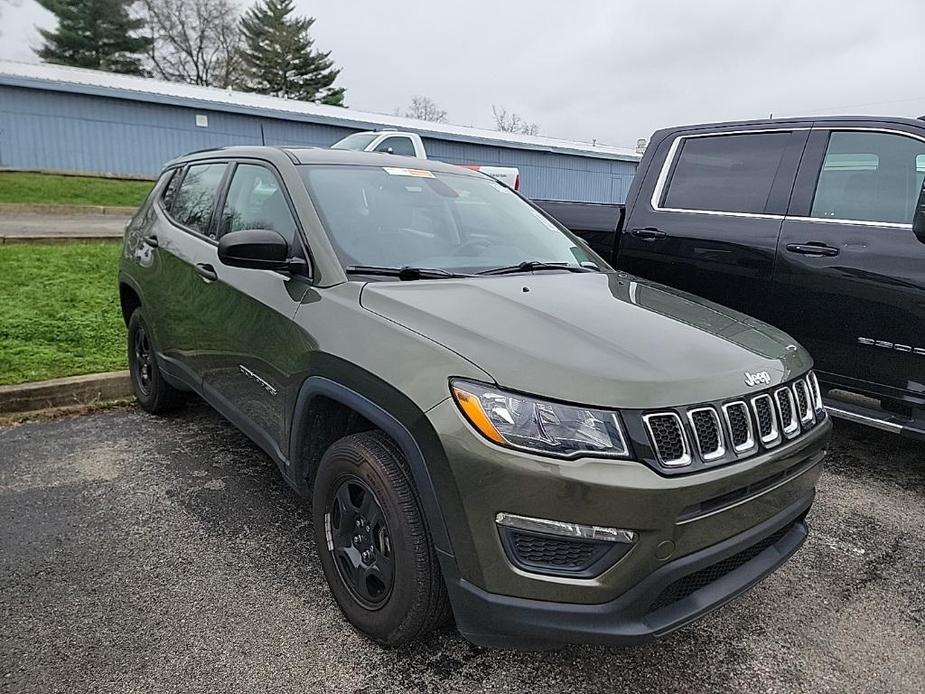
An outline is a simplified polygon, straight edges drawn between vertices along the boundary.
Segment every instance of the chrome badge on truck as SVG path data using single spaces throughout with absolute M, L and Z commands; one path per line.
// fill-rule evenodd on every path
M 751 387 L 759 385 L 771 385 L 771 377 L 767 371 L 760 371 L 755 373 L 745 372 L 745 380 L 747 385 Z

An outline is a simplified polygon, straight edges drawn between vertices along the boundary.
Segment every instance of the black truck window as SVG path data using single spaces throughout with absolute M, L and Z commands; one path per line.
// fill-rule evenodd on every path
M 923 177 L 925 160 L 925 141 L 892 133 L 851 131 L 837 132 L 831 134 L 817 184 L 811 213 L 812 217 L 821 218 L 894 223 L 911 224 Z
M 663 207 L 671 209 L 748 213 L 764 213 L 774 178 L 790 138 L 790 132 L 775 132 L 695 137 L 684 139 L 662 203 Z

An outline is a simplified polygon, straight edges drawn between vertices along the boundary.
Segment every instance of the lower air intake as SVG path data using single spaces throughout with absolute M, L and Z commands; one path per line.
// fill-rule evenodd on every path
M 770 536 L 746 549 L 732 556 L 680 579 L 671 584 L 663 590 L 649 608 L 649 613 L 654 612 L 686 598 L 701 589 L 706 587 L 752 560 L 765 550 L 778 542 L 790 531 L 793 525 L 788 525 Z

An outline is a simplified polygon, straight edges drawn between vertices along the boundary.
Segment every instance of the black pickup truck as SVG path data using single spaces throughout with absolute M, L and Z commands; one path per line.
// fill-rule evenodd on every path
M 783 328 L 810 351 L 829 394 L 827 402 L 833 414 L 915 437 L 925 436 L 925 121 L 901 118 L 832 117 L 711 124 L 669 128 L 655 133 L 639 166 L 625 206 L 534 201 L 587 241 L 618 269 L 700 295 Z

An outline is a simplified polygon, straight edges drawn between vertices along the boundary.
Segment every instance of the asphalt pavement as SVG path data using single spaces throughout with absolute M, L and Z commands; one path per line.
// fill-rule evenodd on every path
M 572 647 L 537 654 L 473 648 L 450 627 L 412 646 L 388 652 L 367 641 L 346 623 L 327 590 L 313 544 L 308 509 L 283 483 L 271 462 L 237 431 L 201 403 L 162 419 L 130 407 L 0 429 L 0 692 L 550 692 L 925 692 L 925 445 L 839 422 L 810 522 L 812 534 L 803 549 L 777 573 L 744 596 L 705 619 L 658 642 L 636 648 Z

